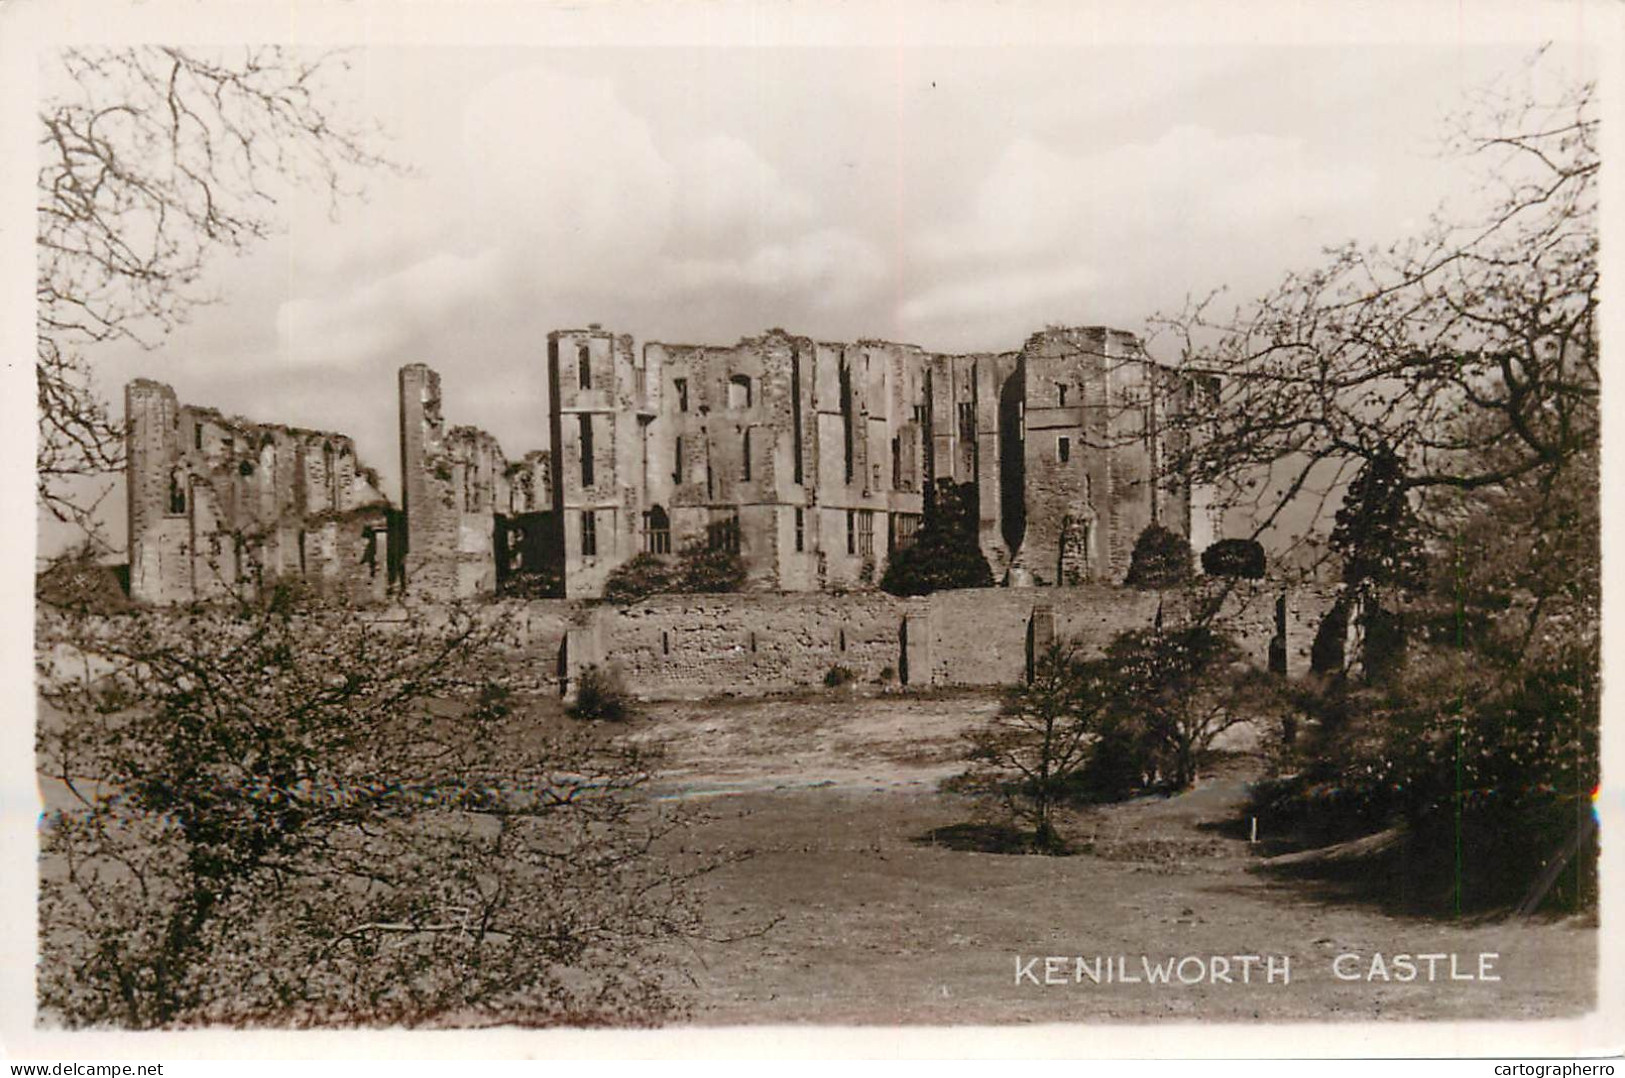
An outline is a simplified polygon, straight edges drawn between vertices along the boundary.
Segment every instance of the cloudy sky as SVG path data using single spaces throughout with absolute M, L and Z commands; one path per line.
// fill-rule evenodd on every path
M 1418 227 L 1442 200 L 1470 197 L 1461 163 L 1441 156 L 1443 121 L 1470 89 L 1522 66 L 1528 44 L 911 48 L 386 48 L 355 54 L 344 105 L 392 132 L 385 150 L 413 173 L 372 175 L 368 203 L 344 205 L 336 222 L 316 200 L 288 204 L 286 231 L 245 256 L 216 263 L 210 283 L 222 298 L 152 352 L 109 346 L 96 361 L 110 393 L 137 374 L 172 382 L 182 399 L 258 418 L 347 431 L 396 492 L 395 369 L 422 360 L 443 372 L 449 420 L 492 430 L 511 457 L 545 444 L 544 356 L 548 330 L 596 322 L 643 340 L 726 343 L 774 326 L 829 340 L 879 336 L 946 350 L 1011 349 L 1044 323 L 1105 324 L 1142 332 L 1148 317 L 1220 286 L 1250 297 L 1331 243 L 1390 240 Z

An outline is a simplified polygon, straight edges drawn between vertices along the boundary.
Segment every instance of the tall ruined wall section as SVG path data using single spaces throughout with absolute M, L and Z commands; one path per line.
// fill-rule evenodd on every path
M 1149 360 L 1135 335 L 1102 327 L 1048 329 L 1029 338 L 1022 355 L 1022 407 L 1019 419 L 1023 451 L 1022 482 L 1025 525 L 1017 563 L 1040 586 L 1121 580 L 1128 569 L 1134 543 L 1143 529 L 1154 522 L 1207 545 L 1213 535 L 1193 536 L 1189 500 L 1178 484 L 1166 481 L 1164 464 L 1180 448 L 1173 420 L 1188 406 L 1190 391 L 1180 373 Z
M 517 465 L 510 464 L 495 437 L 472 426 L 446 427 L 439 374 L 423 364 L 412 364 L 399 371 L 399 404 L 403 512 L 405 516 L 404 586 L 409 593 L 436 599 L 463 599 L 496 594 L 500 577 L 522 557 L 523 541 L 502 533 L 507 517 L 543 512 L 539 507 L 553 492 L 549 454 L 530 452 Z
M 547 359 L 550 396 L 549 433 L 553 466 L 554 507 L 561 531 L 565 595 L 571 597 L 599 595 L 610 571 L 634 555 L 646 504 L 648 434 L 658 400 L 629 336 L 612 334 L 593 324 L 584 330 L 561 330 L 549 334 Z
M 171 387 L 141 378 L 126 387 L 128 523 L 132 597 L 144 602 L 174 603 L 256 591 L 271 581 L 297 580 L 323 594 L 365 601 L 380 601 L 388 591 L 390 512 L 375 473 L 358 461 L 352 440 L 341 434 L 257 423 L 204 408 L 180 405 Z

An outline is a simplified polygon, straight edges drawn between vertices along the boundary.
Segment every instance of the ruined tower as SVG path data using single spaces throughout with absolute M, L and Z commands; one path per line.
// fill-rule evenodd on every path
M 562 533 L 566 596 L 598 596 L 610 570 L 636 553 L 637 531 L 644 505 L 648 424 L 654 419 L 654 395 L 648 388 L 644 363 L 635 362 L 631 337 L 613 335 L 595 324 L 583 330 L 553 331 L 548 338 L 549 429 L 554 507 Z

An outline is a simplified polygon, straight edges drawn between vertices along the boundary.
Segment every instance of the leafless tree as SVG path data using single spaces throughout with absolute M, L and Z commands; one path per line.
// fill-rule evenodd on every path
M 1033 827 L 1033 845 L 1043 853 L 1059 852 L 1065 846 L 1054 820 L 1079 771 L 1088 761 L 1098 738 L 1108 695 L 1103 686 L 1106 674 L 1100 666 L 1084 659 L 1078 644 L 1058 640 L 1034 657 L 1032 678 L 1009 686 L 997 716 L 971 736 L 968 758 L 974 763 L 966 777 L 967 787 L 996 795 L 1014 817 Z
M 1168 466 L 1214 488 L 1221 506 L 1249 508 L 1261 534 L 1297 498 L 1335 488 L 1363 463 L 1392 454 L 1403 462 L 1404 486 L 1424 500 L 1437 492 L 1501 488 L 1526 476 L 1549 475 L 1591 457 L 1599 435 L 1597 119 L 1593 83 L 1570 85 L 1553 100 L 1536 100 L 1515 80 L 1483 90 L 1452 124 L 1449 148 L 1483 175 L 1489 210 L 1479 215 L 1454 204 L 1440 211 L 1421 235 L 1382 248 L 1338 247 L 1317 268 L 1291 273 L 1263 299 L 1224 312 L 1215 294 L 1157 322 L 1182 347 L 1187 374 L 1209 377 L 1214 399 L 1180 420 L 1191 438 Z
M 95 379 L 93 348 L 105 342 L 127 339 L 151 348 L 200 304 L 215 298 L 204 286 L 204 269 L 221 252 L 242 250 L 276 229 L 280 200 L 297 185 L 318 186 L 336 202 L 358 191 L 357 178 L 366 168 L 391 165 L 369 147 L 372 131 L 339 115 L 330 77 L 346 63 L 339 53 L 310 56 L 272 46 L 214 53 L 155 45 L 113 50 L 64 50 L 40 110 L 37 228 L 38 499 L 56 518 L 90 528 L 110 485 L 106 478 L 123 466 L 123 433 Z

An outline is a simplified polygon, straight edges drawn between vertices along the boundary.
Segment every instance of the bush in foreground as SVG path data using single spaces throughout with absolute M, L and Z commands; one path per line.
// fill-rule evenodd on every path
M 639 796 L 651 773 L 637 746 L 588 734 L 541 735 L 489 671 L 504 668 L 505 627 L 492 612 L 426 611 L 387 623 L 352 609 L 279 603 L 254 608 L 142 611 L 111 619 L 55 616 L 42 619 L 39 687 L 50 707 L 38 733 L 40 773 L 80 796 L 43 817 L 38 999 L 47 1022 L 143 1028 L 208 1024 L 365 1025 L 648 1023 L 678 1011 L 667 982 L 669 941 L 700 930 L 701 913 L 686 884 L 710 864 L 657 862 L 650 846 L 683 822 L 682 814 L 650 811 Z

